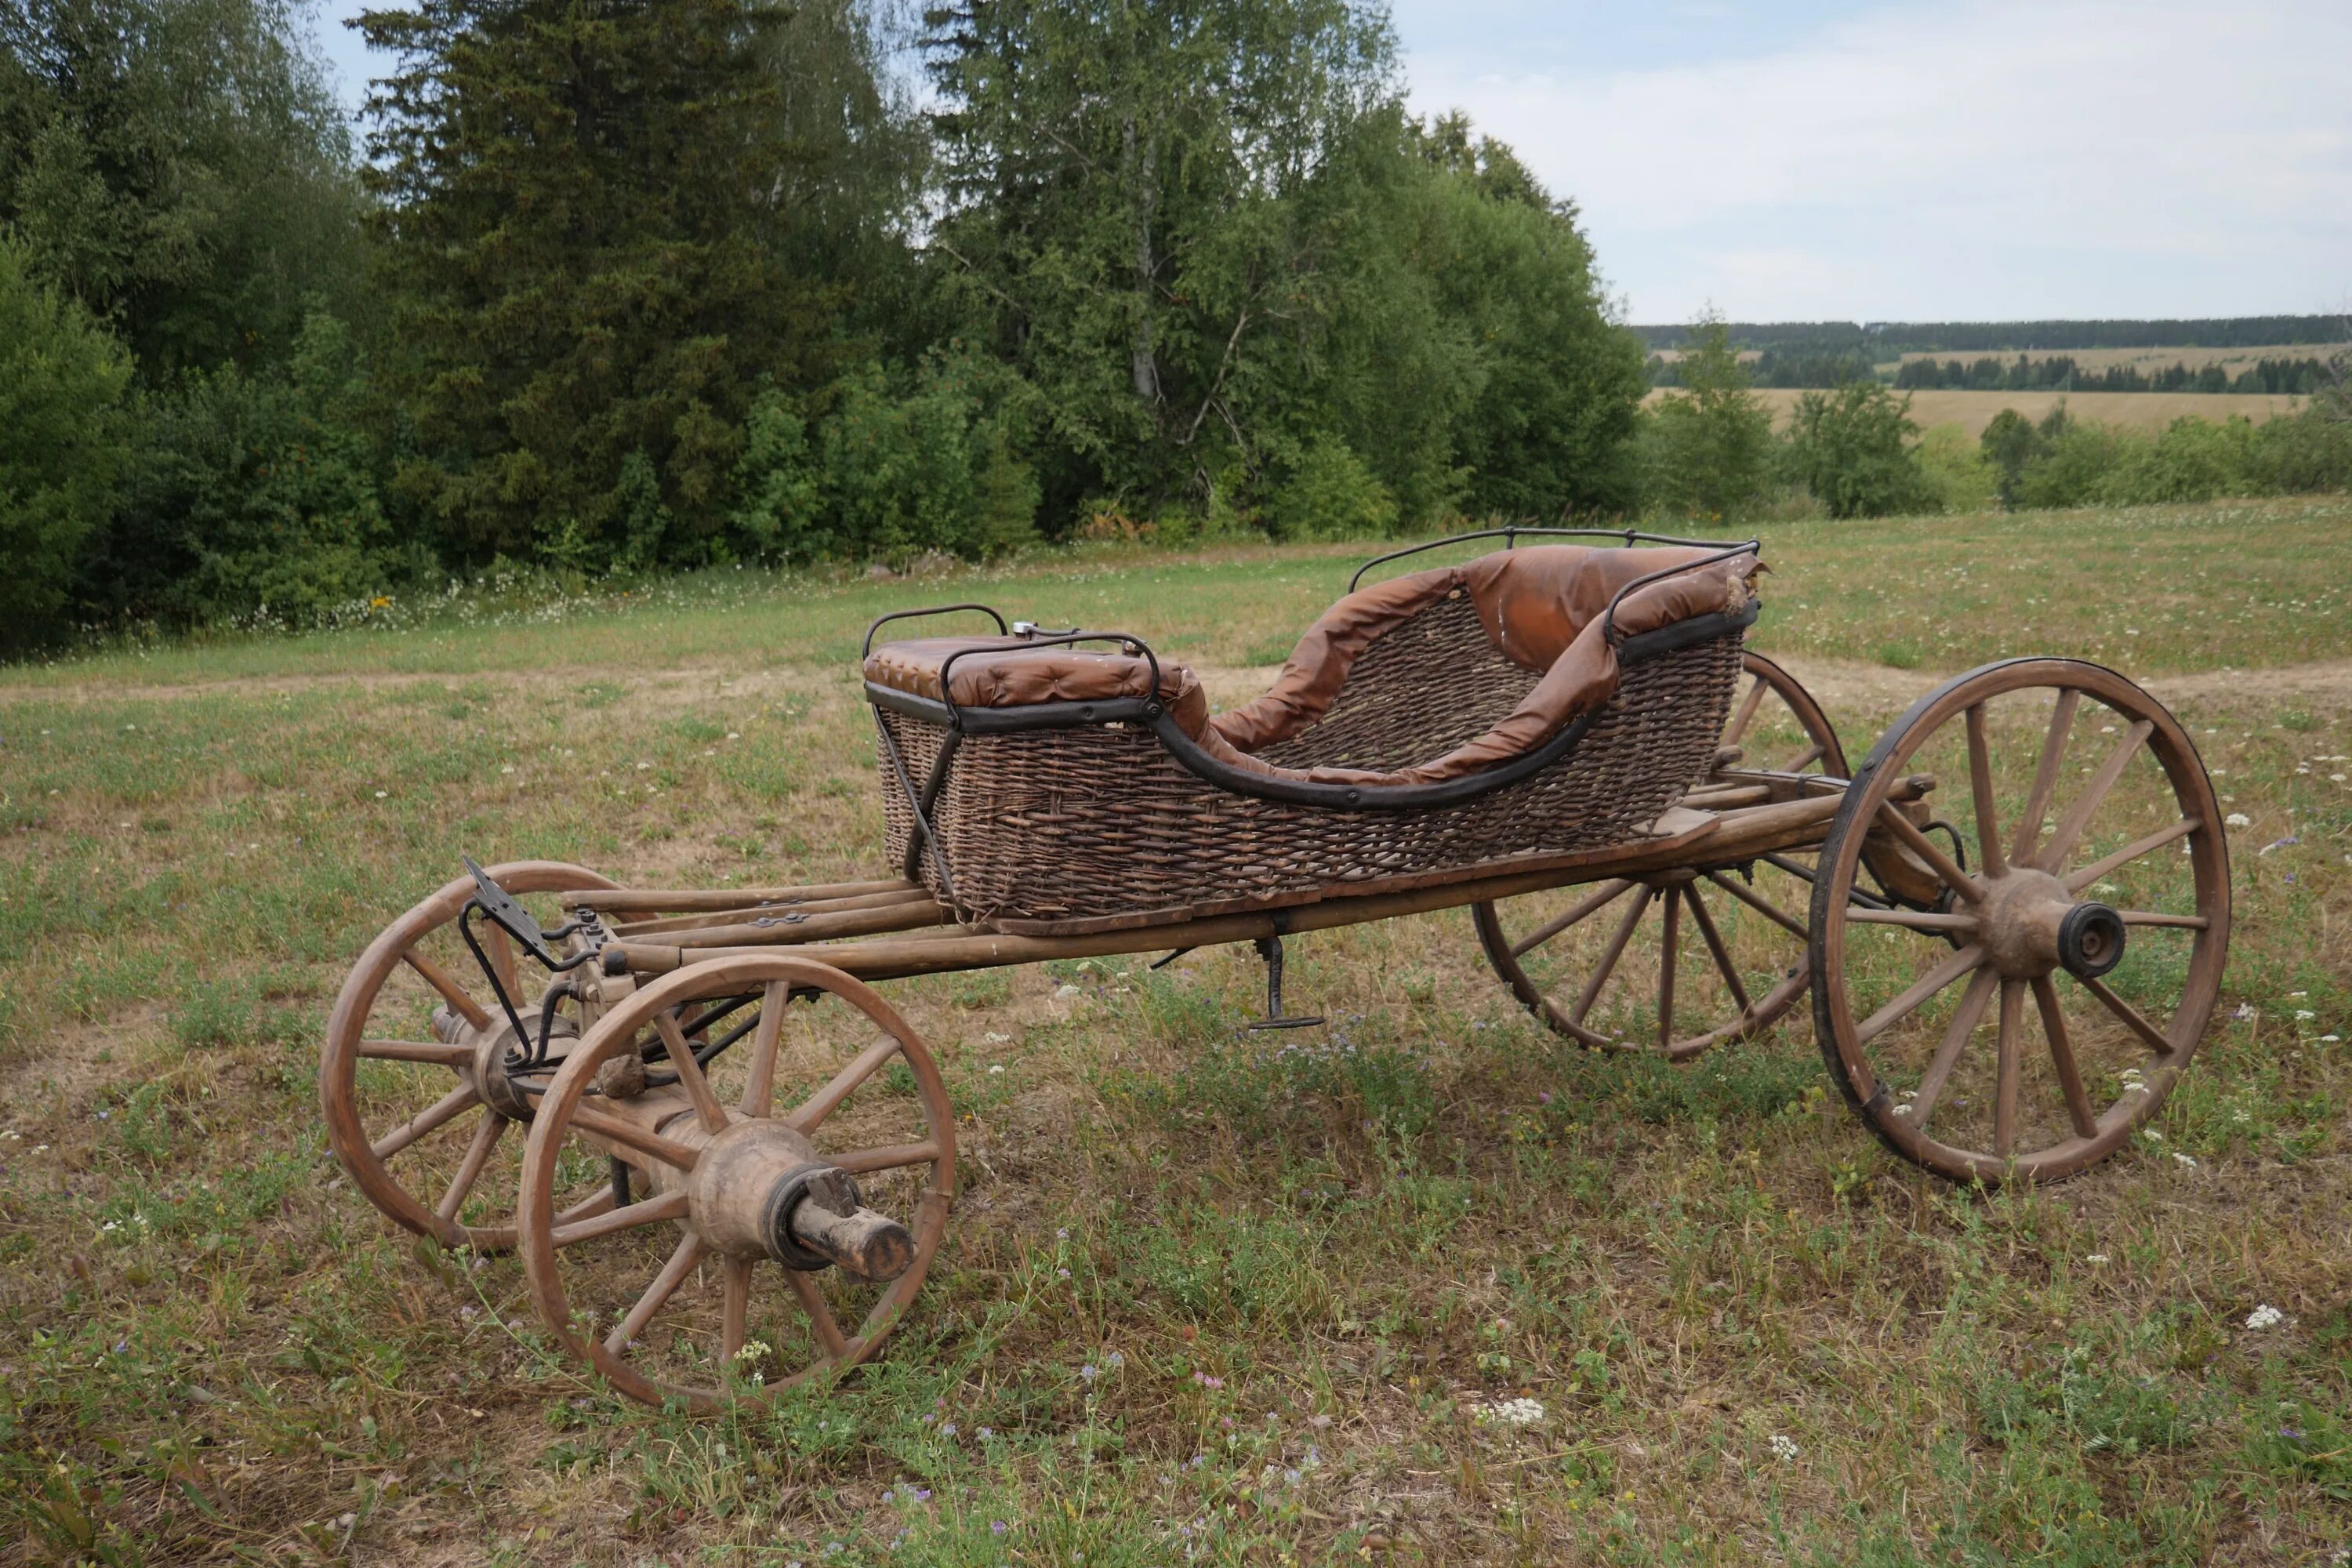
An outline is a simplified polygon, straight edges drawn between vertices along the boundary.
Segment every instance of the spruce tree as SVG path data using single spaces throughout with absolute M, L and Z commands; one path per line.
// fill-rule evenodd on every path
M 757 0 L 422 0 L 415 9 L 370 11 L 357 25 L 401 64 L 373 95 L 374 168 L 397 324 L 389 377 L 414 434 L 398 486 L 436 517 L 451 545 L 466 555 L 518 554 L 561 535 L 568 561 L 691 563 L 710 557 L 751 400 L 763 382 L 803 385 L 822 376 L 835 289 L 792 275 L 778 242 L 797 153 L 782 91 L 764 60 L 786 14 Z

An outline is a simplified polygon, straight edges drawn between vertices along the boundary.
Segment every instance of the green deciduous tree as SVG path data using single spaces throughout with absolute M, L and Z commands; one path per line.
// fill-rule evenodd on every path
M 0 557 L 8 567 L 0 576 L 0 647 L 27 644 L 54 630 L 83 540 L 109 514 L 122 450 L 120 405 L 130 374 L 125 352 L 79 305 L 30 277 L 23 249 L 0 235 Z
M 15 230 L 37 275 L 68 291 L 123 336 L 149 384 L 162 384 L 186 368 L 281 359 L 290 353 L 305 310 L 318 300 L 349 313 L 364 303 L 360 203 L 343 119 L 312 49 L 299 0 L 14 0 L 0 8 L 0 224 Z
M 1798 401 L 1789 436 L 1787 458 L 1790 478 L 1806 487 L 1832 518 L 1871 517 L 1933 509 L 1937 503 L 1912 444 L 1919 429 L 1908 416 L 1909 398 L 1874 382 L 1854 382 L 1832 391 L 1805 393 Z
M 401 64 L 371 101 L 378 119 L 371 182 L 384 204 L 383 232 L 398 302 L 390 382 L 415 435 L 398 482 L 463 554 L 522 553 L 559 531 L 587 555 L 680 564 L 708 559 L 723 526 L 746 414 L 763 374 L 791 387 L 815 384 L 834 361 L 839 289 L 796 271 L 785 253 L 792 216 L 783 199 L 813 164 L 774 58 L 786 12 L 756 0 L 423 0 L 416 9 L 368 12 L 359 25 Z
M 1695 322 L 1676 366 L 1683 392 L 1667 394 L 1643 415 L 1639 446 L 1642 497 L 1649 509 L 1679 518 L 1735 521 L 1751 514 L 1763 500 L 1770 477 L 1774 453 L 1769 410 L 1749 389 L 1748 378 L 1720 318 L 1709 314 Z

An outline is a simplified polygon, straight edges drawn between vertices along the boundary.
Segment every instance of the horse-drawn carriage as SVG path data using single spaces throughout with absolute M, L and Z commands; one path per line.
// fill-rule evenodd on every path
M 579 866 L 537 861 L 473 868 L 388 927 L 360 958 L 331 1014 L 320 1079 L 330 1140 L 354 1182 L 393 1220 L 450 1246 L 519 1250 L 549 1330 L 627 1394 L 706 1404 L 850 1365 L 871 1355 L 913 1299 L 941 1243 L 956 1187 L 956 1116 L 930 1049 L 870 983 L 1042 961 L 1254 943 L 1268 967 L 1267 1027 L 1295 1026 L 1280 997 L 1286 936 L 1465 906 L 1492 967 L 1541 1025 L 1584 1046 L 1684 1058 L 1769 1026 L 1808 993 L 1828 1070 L 1861 1120 L 1892 1152 L 1948 1180 L 2054 1180 L 2105 1159 L 2153 1114 L 2198 1046 L 2219 992 L 2230 921 L 2226 848 L 2214 795 L 2188 733 L 2158 702 L 2115 671 L 2066 658 L 2009 659 L 1948 680 L 1919 700 L 1852 770 L 1827 716 L 1786 670 L 1742 647 L 1758 613 L 1759 546 L 1614 534 L 1615 547 L 1519 541 L 1578 531 L 1510 531 L 1492 554 L 1361 584 L 1366 574 L 1461 537 L 1370 562 L 1255 701 L 1213 715 L 1195 674 L 1128 633 L 1045 630 L 971 604 L 885 616 L 868 631 L 864 671 L 886 804 L 887 877 L 840 884 L 711 890 L 626 889 Z M 987 631 L 885 641 L 886 629 L 950 615 L 987 616 Z

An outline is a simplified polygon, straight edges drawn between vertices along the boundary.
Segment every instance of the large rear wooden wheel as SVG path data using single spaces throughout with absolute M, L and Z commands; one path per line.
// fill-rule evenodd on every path
M 1948 1178 L 1991 1183 L 2062 1179 L 2108 1156 L 2153 1117 L 2197 1048 L 2219 994 L 2231 917 L 2223 826 L 2208 776 L 2187 733 L 2160 704 L 2125 677 L 2088 662 L 2033 658 L 1988 666 L 1944 683 L 1898 721 L 1864 763 L 1825 842 L 1811 913 L 1818 1039 L 1831 1072 L 1868 1127 L 1895 1152 Z M 1867 908 L 1854 898 L 1860 868 L 1874 860 L 1900 907 Z M 1932 814 L 1895 804 L 1898 784 L 1923 773 L 1933 774 Z
M 1525 1007 L 1553 1032 L 1592 1048 L 1651 1051 L 1678 1060 L 1770 1026 L 1807 986 L 1805 910 L 1812 875 L 1811 852 L 1792 850 L 1728 866 L 1685 868 L 1644 877 L 1550 890 L 1473 906 L 1473 922 L 1491 965 Z M 1787 669 L 1759 655 L 1748 652 L 1723 735 L 1723 766 L 1843 777 L 1845 755 L 1826 713 Z
M 384 929 L 356 962 L 331 1013 L 320 1059 L 320 1094 L 329 1142 L 349 1176 L 377 1208 L 404 1227 L 449 1245 L 496 1252 L 513 1246 L 512 1204 L 521 1140 L 510 1125 L 530 1113 L 499 1065 L 515 1033 L 455 923 L 478 887 L 470 876 L 454 879 Z M 509 892 L 539 906 L 543 925 L 554 926 L 562 911 L 535 895 L 616 885 L 590 869 L 560 862 L 523 861 L 492 867 L 488 874 Z M 485 921 L 475 932 L 528 1027 L 536 1030 L 549 977 L 532 974 L 503 931 Z M 557 998 L 551 1044 L 562 1050 L 578 1034 L 576 1004 Z
M 877 1352 L 920 1287 L 941 1240 L 954 1192 L 954 1118 L 940 1072 L 914 1030 L 872 988 L 828 965 L 783 953 L 720 958 L 682 969 L 628 996 L 603 1016 L 551 1083 L 531 1125 L 520 1180 L 520 1247 L 535 1304 L 556 1336 L 625 1394 L 650 1404 L 677 1399 L 698 1410 L 777 1391 L 858 1364 Z M 888 1237 L 884 1265 L 862 1279 L 793 1245 L 803 1201 L 824 1198 Z M 583 1171 L 608 1170 L 628 1183 L 629 1203 L 583 1221 L 566 1217 L 560 1197 Z M 726 1007 L 730 1027 L 693 1051 L 678 1019 Z M 619 1164 L 599 1163 L 599 1145 Z

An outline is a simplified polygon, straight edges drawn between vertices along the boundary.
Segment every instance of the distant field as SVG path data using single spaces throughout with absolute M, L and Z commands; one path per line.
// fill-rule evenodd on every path
M 2088 349 L 2011 349 L 1976 353 L 1916 352 L 1903 353 L 1894 363 L 1922 360 L 1970 363 L 1988 356 L 2011 363 L 2021 352 L 2032 362 L 2067 357 L 2086 372 L 2127 366 L 2152 373 L 2181 363 L 2195 371 L 2218 363 L 2233 375 L 2254 367 L 2262 359 L 2316 359 L 2324 362 L 2352 348 L 2350 343 L 2240 347 L 2171 347 Z
M 1911 416 L 1923 427 L 1957 423 L 1972 435 L 1979 434 L 2002 408 L 2011 407 L 2037 421 L 2063 400 L 2077 419 L 2147 430 L 2161 429 L 2183 416 L 2194 416 L 2218 422 L 2236 415 L 2256 422 L 2297 411 L 2305 400 L 2298 396 L 2172 393 L 2084 393 L 1937 390 L 1911 393 Z M 1776 427 L 1786 428 L 1802 390 L 1759 387 L 1756 392 L 1773 410 Z M 1666 389 L 1654 389 L 1646 395 L 1652 402 L 1666 395 Z

